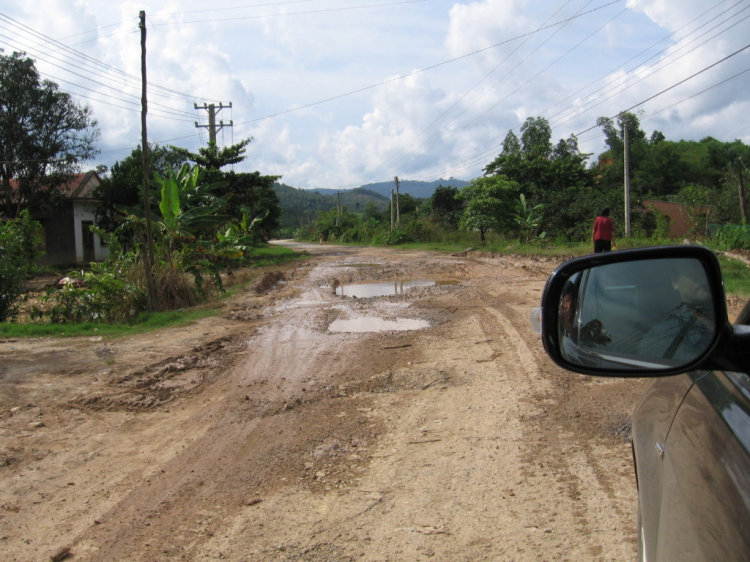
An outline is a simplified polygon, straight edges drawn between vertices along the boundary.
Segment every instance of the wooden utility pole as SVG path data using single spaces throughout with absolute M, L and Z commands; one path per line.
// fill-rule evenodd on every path
M 157 310 L 158 304 L 153 276 L 153 267 L 154 253 L 150 201 L 150 159 L 147 132 L 147 93 L 146 48 L 146 30 L 145 11 L 140 11 L 141 48 L 142 54 L 141 59 L 142 81 L 142 110 L 141 115 L 142 137 L 143 172 L 143 196 L 146 219 L 146 248 L 143 252 L 144 260 L 144 266 L 150 311 Z
M 625 217 L 625 234 L 626 238 L 629 238 L 631 233 L 630 214 L 630 175 L 629 152 L 629 136 L 628 132 L 629 124 L 626 120 L 623 124 L 624 156 L 624 197 L 625 201 L 624 205 Z
M 396 190 L 396 224 L 400 226 L 400 211 L 399 192 L 400 184 L 398 176 L 395 176 L 394 178 Z
M 204 104 L 200 108 L 197 103 L 193 105 L 196 110 L 203 109 L 207 111 L 209 120 L 208 125 L 201 125 L 197 122 L 195 122 L 195 128 L 206 128 L 209 132 L 209 142 L 216 144 L 217 132 L 224 127 L 233 127 L 233 120 L 226 123 L 222 120 L 217 127 L 216 120 L 216 116 L 218 112 L 225 108 L 230 109 L 232 108 L 232 102 L 229 102 L 229 106 L 225 106 L 220 102 L 218 107 L 214 104 Z
M 738 165 L 739 187 L 739 195 L 741 216 L 743 225 L 747 225 L 747 215 L 745 195 L 744 185 L 742 171 L 743 162 L 742 162 L 741 158 L 738 158 Z

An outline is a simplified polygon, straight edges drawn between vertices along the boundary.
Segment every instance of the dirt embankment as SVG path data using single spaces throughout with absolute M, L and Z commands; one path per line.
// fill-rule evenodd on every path
M 545 279 L 557 263 L 530 258 L 463 256 L 310 246 L 311 259 L 277 273 L 258 294 L 252 288 L 225 305 L 224 314 L 189 326 L 134 338 L 1 341 L 0 346 L 0 549 L 4 561 L 46 560 L 53 556 L 89 561 L 248 560 L 295 561 L 627 560 L 634 558 L 636 495 L 628 441 L 630 413 L 643 387 L 643 381 L 589 378 L 564 372 L 550 362 L 529 326 L 529 308 L 538 304 Z M 394 284 L 391 296 L 340 296 L 333 289 L 364 281 Z M 404 280 L 429 281 L 408 290 Z

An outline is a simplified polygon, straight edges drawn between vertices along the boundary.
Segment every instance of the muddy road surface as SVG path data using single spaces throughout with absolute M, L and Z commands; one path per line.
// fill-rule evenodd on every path
M 307 260 L 272 271 L 224 304 L 222 314 L 185 327 L 125 338 L 18 339 L 0 341 L 0 559 L 7 561 L 73 560 L 78 561 L 449 561 L 632 560 L 636 550 L 636 493 L 629 444 L 629 418 L 644 381 L 591 378 L 565 372 L 551 363 L 529 325 L 530 308 L 538 305 L 545 279 L 557 264 L 551 260 L 476 254 L 455 255 L 310 245 Z

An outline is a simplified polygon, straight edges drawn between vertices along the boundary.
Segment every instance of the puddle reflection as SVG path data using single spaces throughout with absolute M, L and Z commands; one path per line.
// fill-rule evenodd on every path
M 398 280 L 378 283 L 367 283 L 346 285 L 342 285 L 336 288 L 336 295 L 343 296 L 362 298 L 385 296 L 403 294 L 411 288 L 418 287 L 429 287 L 434 286 L 438 283 L 428 280 Z
M 422 329 L 430 327 L 430 323 L 426 320 L 414 319 L 405 319 L 387 320 L 375 317 L 358 317 L 353 319 L 341 320 L 336 320 L 330 324 L 328 329 L 330 332 L 343 333 L 362 333 L 392 331 L 408 331 Z

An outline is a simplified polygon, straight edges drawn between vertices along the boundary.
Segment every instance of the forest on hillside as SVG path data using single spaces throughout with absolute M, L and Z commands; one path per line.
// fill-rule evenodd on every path
M 659 131 L 648 133 L 643 130 L 637 115 L 625 112 L 615 119 L 599 118 L 598 124 L 604 134 L 608 150 L 597 156 L 580 152 L 576 136 L 553 142 L 551 127 L 545 118 L 529 117 L 517 133 L 511 130 L 505 137 L 500 154 L 486 165 L 483 175 L 460 187 L 438 185 L 427 198 L 402 194 L 397 211 L 398 224 L 392 225 L 390 199 L 362 189 L 343 192 L 341 196 L 307 193 L 291 188 L 297 197 L 293 215 L 305 217 L 293 223 L 282 223 L 287 233 L 299 238 L 316 239 L 320 237 L 332 241 L 397 243 L 407 241 L 436 241 L 477 235 L 481 244 L 491 237 L 529 241 L 581 242 L 589 239 L 592 221 L 603 208 L 610 208 L 619 236 L 624 229 L 625 131 L 628 137 L 631 233 L 637 237 L 665 238 L 668 230 L 668 220 L 643 202 L 652 200 L 678 202 L 696 226 L 690 236 L 697 239 L 706 235 L 705 223 L 726 226 L 712 231 L 720 236 L 748 238 L 747 228 L 738 226 L 746 222 L 744 201 L 739 194 L 747 173 L 745 164 L 750 158 L 750 147 L 740 140 L 722 141 L 709 137 L 697 141 L 669 140 Z M 281 205 L 285 206 L 286 196 L 277 188 Z

